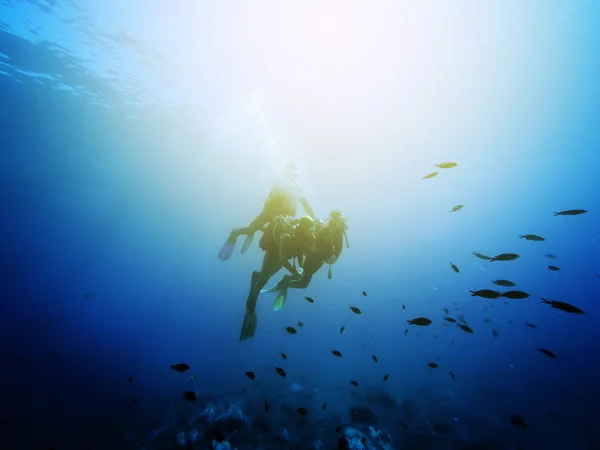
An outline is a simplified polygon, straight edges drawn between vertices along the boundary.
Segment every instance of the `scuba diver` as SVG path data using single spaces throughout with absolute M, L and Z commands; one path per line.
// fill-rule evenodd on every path
M 220 260 L 225 261 L 229 259 L 235 249 L 237 238 L 242 234 L 246 235 L 241 251 L 243 255 L 251 244 L 253 240 L 255 232 L 260 230 L 264 225 L 270 222 L 280 215 L 291 217 L 295 216 L 297 211 L 297 204 L 300 202 L 307 213 L 314 219 L 315 217 L 314 213 L 297 184 L 297 166 L 292 162 L 286 168 L 284 179 L 272 188 L 265 202 L 262 210 L 252 223 L 249 226 L 232 230 L 228 238 L 219 251 L 218 256 Z
M 313 276 L 325 263 L 329 264 L 328 278 L 331 279 L 331 265 L 337 261 L 343 249 L 344 240 L 348 249 L 349 245 L 346 230 L 348 229 L 346 216 L 342 213 L 338 211 L 331 211 L 327 224 L 316 224 L 315 229 L 315 241 L 311 249 L 306 252 L 306 257 L 303 263 L 303 273 L 299 274 L 285 275 L 279 283 L 273 288 L 261 291 L 261 293 L 272 292 L 278 293 L 274 306 L 283 305 L 286 301 L 288 289 L 304 289 L 308 287 Z
M 303 273 L 304 253 L 314 245 L 315 237 L 313 231 L 313 221 L 311 217 L 305 216 L 300 219 L 286 219 L 280 215 L 272 221 L 263 229 L 264 233 L 259 243 L 259 247 L 265 251 L 261 270 L 252 272 L 250 289 L 246 303 L 246 310 L 239 340 L 244 340 L 254 336 L 257 324 L 256 305 L 261 290 L 270 279 L 274 275 L 283 267 L 296 277 L 300 277 Z M 277 310 L 283 306 L 284 299 L 280 304 L 273 307 Z M 289 260 L 294 260 L 293 266 Z M 298 267 L 295 266 L 298 261 Z

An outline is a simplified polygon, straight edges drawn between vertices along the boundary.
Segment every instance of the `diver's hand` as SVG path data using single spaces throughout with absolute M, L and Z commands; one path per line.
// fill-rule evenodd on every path
M 296 271 L 296 275 L 301 276 L 303 276 L 304 273 L 302 268 L 301 267 L 297 267 L 295 271 Z

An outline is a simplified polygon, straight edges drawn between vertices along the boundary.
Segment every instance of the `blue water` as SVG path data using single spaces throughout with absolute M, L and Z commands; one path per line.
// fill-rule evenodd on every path
M 238 3 L 78 2 L 0 0 L 0 375 L 0 449 L 338 448 L 344 435 L 352 448 L 435 449 L 596 449 L 600 438 L 600 303 L 600 137 L 600 5 L 594 1 L 520 2 L 376 3 Z M 347 215 L 349 244 L 327 278 L 327 266 L 316 274 L 307 290 L 292 290 L 282 311 L 272 311 L 273 293 L 259 297 L 257 336 L 242 342 L 238 340 L 252 271 L 260 268 L 263 255 L 256 239 L 247 253 L 240 255 L 241 242 L 228 262 L 216 256 L 232 228 L 248 225 L 259 213 L 268 192 L 291 160 L 298 165 L 301 187 L 319 218 L 338 208 Z M 531 296 L 524 300 L 472 298 L 469 290 L 502 289 L 491 282 L 506 278 Z M 540 303 L 540 297 L 568 302 L 584 310 L 584 315 L 569 314 Z M 474 257 L 472 251 L 491 256 L 507 252 L 521 255 L 516 261 L 490 262 Z M 463 319 L 475 333 L 470 334 L 442 318 Z M 585 208 L 585 215 L 555 217 L 553 212 Z M 406 323 L 417 316 L 433 320 L 426 328 Z M 433 164 L 456 160 L 455 169 L 437 169 Z M 527 233 L 543 236 L 542 243 L 518 238 Z M 185 374 L 170 369 L 176 363 L 190 364 Z M 184 400 L 183 391 L 195 391 L 196 402 Z M 296 326 L 298 334 L 286 334 L 284 326 Z M 510 422 L 518 414 L 527 427 Z M 383 441 L 370 427 L 385 430 Z M 537 348 L 549 349 L 557 358 L 544 355 Z

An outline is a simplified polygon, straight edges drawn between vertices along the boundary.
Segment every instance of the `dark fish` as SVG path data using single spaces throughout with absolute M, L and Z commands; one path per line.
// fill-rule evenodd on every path
M 407 335 L 408 333 L 408 329 L 406 329 L 405 328 L 404 335 Z
M 490 262 L 499 261 L 510 261 L 515 260 L 519 258 L 518 254 L 507 253 L 503 253 L 490 258 Z
M 455 344 L 455 340 L 453 339 L 452 338 L 451 344 L 454 345 Z
M 343 325 L 340 329 L 339 333 L 342 334 L 345 332 L 345 325 Z
M 484 298 L 490 299 L 494 299 L 499 298 L 502 294 L 496 291 L 487 289 L 482 289 L 484 290 L 470 291 L 472 290 L 468 291 L 471 292 L 472 296 L 478 296 Z
M 495 337 L 498 337 L 499 336 L 499 332 L 497 330 L 493 329 L 492 331 L 492 335 Z
M 587 212 L 587 210 L 577 209 L 573 209 L 575 210 L 568 210 L 557 212 L 554 213 L 554 216 L 564 215 L 565 216 L 578 215 L 583 214 Z
M 335 428 L 336 432 L 340 432 L 341 431 L 343 427 L 341 426 L 339 426 Z M 348 448 L 350 447 L 345 447 Z M 347 441 L 346 442 L 347 444 Z
M 565 312 L 575 314 L 585 314 L 582 310 L 572 305 L 565 302 L 554 300 L 549 300 L 541 297 L 542 303 L 550 305 L 553 308 L 558 309 Z
M 189 365 L 188 365 L 184 363 L 179 363 L 177 364 L 169 366 L 172 368 L 170 369 L 172 369 L 179 372 L 184 372 L 190 369 Z
M 528 235 L 520 235 L 519 238 L 523 238 L 527 240 L 536 241 L 544 241 L 546 240 L 542 237 L 536 235 L 530 234 L 526 234 Z
M 428 367 L 433 368 L 437 368 L 439 367 L 437 363 L 431 362 L 428 365 Z
M 282 377 L 286 377 L 286 373 L 283 369 L 279 367 L 275 367 L 275 369 L 280 376 Z
M 555 255 L 551 254 L 546 254 L 545 257 L 552 259 L 556 259 L 557 257 Z
M 138 398 L 133 398 L 130 400 L 130 404 L 133 406 L 134 405 L 138 402 Z
M 538 348 L 538 352 L 539 351 L 549 357 L 555 360 L 556 356 L 554 353 L 547 349 L 542 348 Z
M 299 321 L 298 320 L 297 325 L 298 327 L 302 327 L 304 326 L 303 322 Z
M 362 291 L 363 296 L 367 296 L 367 293 L 364 291 Z
M 520 415 L 516 414 L 514 414 L 509 417 L 511 423 L 515 425 L 523 428 L 527 428 L 527 424 L 524 422 Z
M 468 326 L 463 324 L 457 324 L 458 327 L 462 330 L 468 333 L 474 333 L 472 329 Z
M 458 319 L 458 321 L 464 324 L 467 324 L 467 322 L 464 317 L 464 315 L 460 315 Z
M 489 323 L 490 321 L 490 319 L 488 318 L 484 318 L 483 322 L 485 323 Z
M 435 165 L 436 167 L 446 169 L 452 168 L 457 166 L 457 163 L 455 162 L 444 162 L 446 163 L 436 164 Z
M 324 402 L 321 409 L 324 410 L 326 409 L 327 403 L 328 402 Z
M 304 298 L 310 303 L 314 303 L 314 299 L 310 297 L 306 296 Z
M 493 259 L 490 257 L 477 252 L 472 252 L 473 255 L 480 259 L 487 260 Z
M 405 304 L 402 304 L 402 309 L 405 310 L 406 309 Z
M 449 373 L 453 380 L 455 380 L 455 374 L 454 376 L 453 372 L 449 371 Z
M 350 310 L 356 314 L 361 314 L 361 310 L 357 307 L 354 306 L 350 306 Z
M 132 374 L 128 379 L 128 382 L 131 383 L 133 381 L 134 377 Z
M 251 371 L 245 371 L 245 375 L 251 380 L 254 380 L 255 378 L 255 373 Z
M 433 172 L 423 177 L 422 180 L 423 180 L 435 177 L 436 176 L 440 173 L 438 172 Z
M 535 324 L 531 323 L 524 323 L 525 326 L 532 328 L 534 328 L 534 329 L 538 327 Z
M 460 272 L 458 267 L 454 264 L 451 262 L 450 261 L 451 268 L 457 273 L 459 273 Z
M 549 270 L 554 271 L 558 271 L 561 269 L 558 267 L 553 265 L 549 265 L 548 268 Z
M 516 286 L 516 284 L 508 280 L 495 280 L 494 279 L 493 284 L 506 287 L 512 287 Z
M 407 321 L 410 325 L 427 326 L 431 324 L 432 322 L 431 320 L 427 318 L 420 317 L 418 318 L 412 319 Z
M 307 414 L 307 410 L 304 408 L 301 407 L 297 409 L 298 414 L 303 416 Z
M 269 406 L 267 401 L 265 398 L 264 403 L 264 411 L 267 412 L 269 411 Z
M 386 373 L 383 377 L 383 381 L 387 381 L 389 378 L 389 373 Z
M 342 353 L 340 351 L 336 350 L 332 350 L 332 352 L 331 353 L 337 357 L 342 357 Z
M 448 317 L 444 317 L 444 320 L 451 323 L 456 323 L 456 320 L 454 318 Z
M 462 209 L 463 207 L 463 205 L 457 205 L 453 207 L 449 212 L 456 212 Z
M 444 308 L 444 311 L 447 315 L 449 312 L 448 308 Z
M 351 384 L 355 386 L 358 386 L 358 382 L 356 381 L 350 381 L 350 385 Z
M 197 400 L 197 397 L 195 392 L 193 391 L 184 391 L 183 396 L 185 399 L 191 402 L 193 402 Z
M 374 355 L 372 355 L 373 360 L 377 363 L 378 361 L 377 357 Z
M 297 334 L 297 330 L 293 327 L 289 326 L 285 326 L 285 331 L 291 334 Z
M 286 354 L 282 352 L 281 355 L 282 359 L 286 360 L 287 359 L 287 355 Z
M 529 297 L 529 294 L 522 291 L 515 290 L 511 290 L 503 293 L 502 294 L 503 297 L 513 299 L 524 299 Z

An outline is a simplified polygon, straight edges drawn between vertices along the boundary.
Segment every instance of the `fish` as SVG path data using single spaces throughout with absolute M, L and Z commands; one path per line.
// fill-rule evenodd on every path
M 556 355 L 552 352 L 550 350 L 543 348 L 539 348 L 539 347 L 536 349 L 545 355 L 553 359 L 557 358 L 556 357 Z
M 353 380 L 349 382 L 351 383 L 349 384 L 355 385 L 353 386 L 358 386 L 358 382 Z
M 245 371 L 245 375 L 251 380 L 254 380 L 255 378 L 255 373 L 251 371 Z
M 427 326 L 431 324 L 432 322 L 431 320 L 427 318 L 420 317 L 415 319 L 407 320 L 407 321 L 410 325 L 425 326 Z
M 545 254 L 545 257 L 551 259 L 556 259 L 557 257 L 553 254 Z
M 133 398 L 130 400 L 130 404 L 133 406 L 134 405 L 138 402 L 138 398 Z
M 405 310 L 406 308 L 405 304 L 402 304 L 402 309 Z
M 389 373 L 386 373 L 383 377 L 383 381 L 387 381 L 389 378 Z
M 484 298 L 490 299 L 494 299 L 499 298 L 502 294 L 496 291 L 487 289 L 482 289 L 484 290 L 470 291 L 472 290 L 468 291 L 471 292 L 471 296 L 478 296 Z
M 471 334 L 475 332 L 468 326 L 463 324 L 457 324 L 458 327 L 462 330 L 466 332 Z
M 454 212 L 458 211 L 462 209 L 464 205 L 457 205 L 453 207 L 449 212 Z
M 438 172 L 433 172 L 423 177 L 422 180 L 429 179 L 434 177 L 438 175 L 440 173 Z
M 568 303 L 560 301 L 542 298 L 540 296 L 542 303 L 550 305 L 553 308 L 558 309 L 565 312 L 575 314 L 585 314 L 582 310 Z
M 377 363 L 378 361 L 377 357 L 374 355 L 372 355 L 372 359 L 375 360 L 373 361 Z
M 561 269 L 558 267 L 553 265 L 549 265 L 548 268 L 549 270 L 554 271 L 558 271 Z
M 453 380 L 455 380 L 455 374 L 454 376 L 453 372 L 449 371 L 449 373 Z
M 298 327 L 303 327 L 304 325 L 302 321 L 298 321 L 297 324 Z
M 408 333 L 408 329 L 406 329 L 405 328 L 404 335 L 407 335 Z
M 345 332 L 345 325 L 343 325 L 340 329 L 339 333 L 342 334 L 346 333 Z
M 290 334 L 297 334 L 297 330 L 293 327 L 289 326 L 285 326 L 284 328 L 286 332 L 288 332 Z
M 490 258 L 490 262 L 499 261 L 510 261 L 518 259 L 520 256 L 517 254 L 507 253 L 503 253 Z
M 534 329 L 538 327 L 535 324 L 531 323 L 524 323 L 525 326 L 532 328 L 534 328 Z
M 367 293 L 364 291 L 362 291 L 362 295 L 365 296 L 367 296 Z
M 192 374 L 188 379 L 188 381 L 187 379 L 188 383 L 192 382 L 197 376 L 197 374 Z
M 356 314 L 360 314 L 362 313 L 360 309 L 359 308 L 354 306 L 349 306 L 350 310 Z
M 458 319 L 458 321 L 464 324 L 467 324 L 467 322 L 464 317 L 464 315 L 460 315 Z
M 307 414 L 307 410 L 305 408 L 301 407 L 297 409 L 298 414 L 303 416 Z
M 189 400 L 187 401 L 193 402 L 197 400 L 197 397 L 195 392 L 193 391 L 184 391 L 183 395 L 184 399 Z
M 336 432 L 340 432 L 341 431 L 343 427 L 342 426 L 338 426 L 335 428 Z M 340 448 L 339 445 L 338 448 Z M 350 447 L 345 447 L 348 448 Z M 346 442 L 347 444 L 347 441 Z
M 529 297 L 530 296 L 528 293 L 521 291 L 515 290 L 512 290 L 502 293 L 502 297 L 513 299 L 524 299 Z
M 428 365 L 428 367 L 433 368 L 437 368 L 439 367 L 437 363 L 433 362 L 430 362 Z
M 445 163 L 438 164 L 434 164 L 436 167 L 446 169 L 453 168 L 457 166 L 458 164 L 455 162 L 443 162 Z
M 489 323 L 490 321 L 490 319 L 488 318 L 484 318 L 483 321 L 485 323 Z
M 170 368 L 172 369 L 179 372 L 184 372 L 190 369 L 190 366 L 184 363 L 177 363 L 179 364 L 171 365 Z
M 286 360 L 287 359 L 287 355 L 286 354 L 282 352 L 281 355 L 282 359 Z
M 454 318 L 450 317 L 444 317 L 443 320 L 444 320 L 451 323 L 456 323 L 456 320 Z
M 449 312 L 448 308 L 443 308 L 443 309 L 445 313 L 445 314 L 449 314 Z
M 264 411 L 267 412 L 269 411 L 269 406 L 267 401 L 265 398 L 264 403 Z
M 457 273 L 461 272 L 460 271 L 458 267 L 454 264 L 451 262 L 450 261 L 451 268 Z
M 332 350 L 331 353 L 337 357 L 342 357 L 342 353 L 340 351 L 336 350 Z
M 130 377 L 129 375 L 128 382 L 131 383 L 133 381 L 134 377 L 132 374 Z
M 311 297 L 305 296 L 304 298 L 307 302 L 312 303 L 314 303 L 315 302 L 313 298 Z
M 492 258 L 490 257 L 477 252 L 472 252 L 473 255 L 480 259 L 487 260 L 491 260 Z
M 506 287 L 513 287 L 517 285 L 511 281 L 507 280 L 495 280 L 491 282 L 493 283 L 493 284 Z
M 492 332 L 493 337 L 499 337 L 499 332 L 497 330 L 493 329 Z
M 586 211 L 588 210 L 579 209 L 575 209 L 573 210 L 567 210 L 558 212 L 554 212 L 554 216 L 565 216 L 580 215 L 588 212 Z
M 286 373 L 283 369 L 279 367 L 275 367 L 275 369 L 280 376 L 282 377 L 286 377 Z
M 327 402 L 324 402 L 321 408 L 323 410 L 325 410 L 327 405 Z
M 521 417 L 521 416 L 517 414 L 514 414 L 510 416 L 509 419 L 511 423 L 522 428 L 527 428 L 527 425 Z
M 519 238 L 522 238 L 526 240 L 535 241 L 545 241 L 545 239 L 544 238 L 537 235 L 529 234 L 525 235 L 520 235 Z

